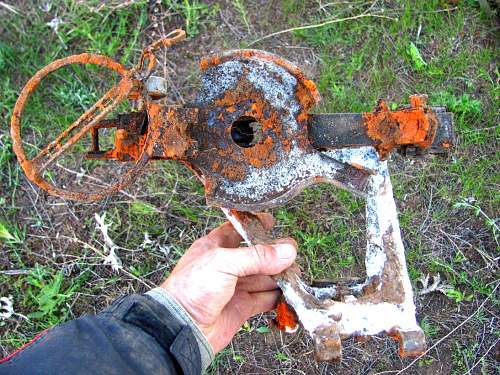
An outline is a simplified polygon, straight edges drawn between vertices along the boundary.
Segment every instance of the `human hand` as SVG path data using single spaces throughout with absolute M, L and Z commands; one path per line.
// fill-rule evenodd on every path
M 230 223 L 226 222 L 195 242 L 181 258 L 168 278 L 161 286 L 184 307 L 206 336 L 215 354 L 227 346 L 242 324 L 253 315 L 271 310 L 275 307 L 280 291 L 271 276 L 279 273 L 292 265 L 296 257 L 297 245 L 293 239 L 281 239 L 270 245 L 258 245 L 247 247 L 239 247 L 242 239 Z M 270 229 L 274 223 L 270 214 L 258 214 L 265 228 Z

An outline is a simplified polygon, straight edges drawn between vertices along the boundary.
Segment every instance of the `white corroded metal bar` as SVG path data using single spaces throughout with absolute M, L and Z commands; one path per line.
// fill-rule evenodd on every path
M 351 149 L 342 149 L 325 152 L 326 156 L 344 163 L 360 167 L 371 172 L 366 197 L 367 246 L 365 261 L 367 279 L 364 283 L 347 287 L 340 282 L 324 288 L 313 288 L 306 285 L 295 271 L 286 271 L 276 279 L 288 304 L 293 308 L 305 330 L 309 332 L 314 339 L 316 355 L 319 360 L 341 359 L 341 339 L 352 336 L 369 336 L 381 334 L 387 334 L 397 339 L 400 344 L 400 355 L 405 356 L 419 355 L 425 348 L 425 337 L 416 320 L 412 289 L 407 270 L 396 207 L 386 161 L 381 161 L 375 150 L 371 146 Z M 229 210 L 223 210 L 245 240 L 251 244 L 256 244 L 265 240 L 257 227 Z

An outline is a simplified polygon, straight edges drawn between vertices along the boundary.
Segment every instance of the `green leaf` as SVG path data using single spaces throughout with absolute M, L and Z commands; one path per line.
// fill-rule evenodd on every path
M 427 65 L 422 56 L 419 50 L 413 42 L 411 42 L 407 49 L 407 51 L 411 59 L 414 68 L 418 71 L 423 69 Z
M 451 288 L 449 288 L 445 290 L 445 295 L 449 298 L 454 299 L 457 304 L 459 304 L 464 301 L 468 301 L 472 300 L 473 296 L 474 295 L 468 295 L 461 291 L 457 289 Z
M 10 232 L 5 225 L 1 221 L 0 224 L 0 238 L 9 242 L 11 241 L 15 241 L 16 239 Z
M 248 333 L 252 331 L 252 327 L 250 323 L 247 321 L 242 325 L 241 330 L 245 332 L 249 332 Z
M 262 334 L 267 333 L 271 332 L 270 331 L 269 327 L 265 326 L 261 326 L 256 329 L 257 332 Z
M 133 213 L 139 215 L 151 215 L 156 213 L 157 212 L 156 208 L 152 205 L 148 203 L 143 201 L 138 200 L 131 203 L 130 208 L 132 212 Z

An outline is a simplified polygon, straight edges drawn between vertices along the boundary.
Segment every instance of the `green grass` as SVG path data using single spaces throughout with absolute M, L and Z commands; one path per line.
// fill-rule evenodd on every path
M 492 103 L 498 96 L 498 69 L 490 65 L 498 55 L 493 46 L 480 46 L 466 41 L 466 35 L 485 34 L 485 29 L 479 24 L 471 24 L 465 21 L 470 13 L 478 10 L 478 4 L 474 2 L 460 3 L 458 8 L 449 12 L 436 12 L 437 9 L 447 9 L 447 3 L 440 1 L 412 2 L 402 1 L 386 9 L 386 15 L 397 17 L 398 21 L 368 18 L 329 25 L 315 29 L 294 31 L 294 37 L 320 50 L 321 71 L 317 82 L 324 99 L 320 110 L 336 112 L 372 110 L 378 98 L 382 98 L 392 103 L 391 108 L 407 103 L 407 96 L 414 93 L 429 93 L 431 104 L 447 106 L 454 114 L 456 130 L 459 141 L 454 158 L 450 160 L 434 159 L 424 166 L 418 181 L 422 194 L 429 188 L 427 174 L 432 171 L 446 169 L 453 184 L 439 186 L 438 196 L 455 204 L 465 198 L 476 200 L 480 206 L 493 215 L 498 205 L 498 193 L 494 191 L 499 182 L 498 161 L 498 152 L 487 152 L 483 155 L 473 149 L 491 148 L 498 140 L 499 131 L 497 106 Z M 422 219 L 409 208 L 399 214 L 404 233 L 418 241 L 419 233 L 415 223 Z M 400 180 L 400 176 L 393 176 L 396 197 L 401 200 L 412 188 L 413 181 Z M 316 23 L 324 19 L 324 14 L 309 16 L 306 22 L 301 17 L 292 18 L 294 26 Z M 412 243 L 408 253 L 409 260 L 419 259 L 425 249 L 422 244 Z M 449 208 L 431 213 L 436 221 L 448 220 Z M 333 5 L 328 9 L 345 17 L 361 13 L 357 11 L 345 11 Z M 410 274 L 415 280 L 422 272 L 422 263 L 415 267 L 410 260 Z M 300 2 L 286 1 L 286 8 L 301 15 Z M 313 231 L 312 236 L 319 239 Z M 464 43 L 457 48 L 459 42 Z
M 179 14 L 184 20 L 184 28 L 189 38 L 194 37 L 200 33 L 200 28 L 204 20 L 212 18 L 219 12 L 219 5 L 209 5 L 206 3 L 195 0 L 164 0 L 165 5 Z
M 14 291 L 13 299 L 17 310 L 29 311 L 25 317 L 25 329 L 37 332 L 63 322 L 68 319 L 69 307 L 76 294 L 88 278 L 87 272 L 83 272 L 76 278 L 68 279 L 64 274 L 62 270 L 57 271 L 51 268 L 35 264 L 28 274 L 16 280 L 12 286 L 11 291 Z M 2 338 L 2 340 L 12 340 L 17 343 L 23 343 L 27 339 L 14 334 Z M 11 277 L 1 275 L 0 282 L 12 282 Z
M 427 93 L 431 105 L 444 105 L 453 112 L 458 141 L 449 158 L 431 157 L 413 160 L 394 157 L 390 164 L 411 281 L 439 273 L 447 292 L 416 297 L 419 320 L 431 346 L 476 309 L 491 294 L 498 280 L 498 267 L 490 260 L 498 257 L 499 165 L 498 143 L 500 136 L 498 101 L 500 95 L 497 26 L 482 1 L 462 1 L 455 7 L 445 0 L 383 2 L 384 14 L 398 20 L 366 18 L 286 34 L 255 47 L 275 52 L 312 71 L 323 100 L 317 111 L 334 112 L 372 111 L 380 97 L 393 109 L 408 103 L 408 94 Z M 27 183 L 15 159 L 8 130 L 11 112 L 22 86 L 37 70 L 57 58 L 83 52 L 106 54 L 129 67 L 136 62 L 142 48 L 151 41 L 155 19 L 148 1 L 136 1 L 121 7 L 112 2 L 94 12 L 103 2 L 54 1 L 50 12 L 41 12 L 37 5 L 23 6 L 21 14 L 1 13 L 0 40 L 0 248 L 3 268 L 24 271 L 17 275 L 0 274 L 0 296 L 13 295 L 15 311 L 29 318 L 0 322 L 2 348 L 9 351 L 32 338 L 40 330 L 84 313 L 96 312 L 122 293 L 146 290 L 146 285 L 159 284 L 192 241 L 223 220 L 219 210 L 204 206 L 203 187 L 188 169 L 173 162 L 156 162 L 130 189 L 139 199 L 119 194 L 101 202 L 85 205 L 53 199 L 37 193 Z M 211 1 L 166 0 L 161 3 L 165 31 L 184 26 L 190 38 L 173 63 L 194 61 L 209 51 L 237 48 L 271 32 L 323 21 L 329 17 L 345 18 L 368 10 L 364 1 L 321 3 L 328 8 L 320 9 L 317 2 L 286 0 L 273 5 L 235 0 L 223 7 Z M 299 261 L 306 279 L 332 279 L 342 276 L 363 277 L 365 240 L 364 201 L 327 184 L 309 188 L 285 206 L 274 209 L 277 235 L 292 236 L 299 242 Z M 265 329 L 265 318 L 249 323 L 230 347 L 218 354 L 208 373 L 223 373 L 271 371 L 312 373 L 385 371 L 401 368 L 401 361 L 371 351 L 370 347 L 354 344 L 344 348 L 351 367 L 320 367 L 312 359 L 308 345 L 294 336 L 279 336 Z M 49 135 L 64 128 L 98 98 L 114 78 L 101 69 L 77 67 L 62 70 L 41 86 L 29 104 L 24 124 L 25 135 L 33 144 L 33 153 Z M 454 373 L 464 373 L 478 360 L 476 369 L 486 374 L 495 371 L 491 353 L 481 358 L 498 334 L 498 330 L 490 332 L 491 311 L 499 310 L 498 296 L 491 296 L 486 308 L 476 314 L 471 321 L 438 347 L 440 357 L 427 356 L 413 369 L 418 373 L 439 363 Z M 102 235 L 97 229 L 93 214 L 105 212 L 126 273 L 114 273 L 101 263 Z M 76 157 L 67 161 L 69 166 L 99 173 L 100 163 L 78 163 Z M 187 100 L 191 100 L 195 84 L 189 79 L 178 86 Z M 64 21 L 55 32 L 47 24 L 56 14 Z M 196 71 L 179 66 L 178 76 L 196 77 Z M 381 13 L 382 3 L 377 3 L 370 12 Z M 145 232 L 152 242 L 145 244 Z
M 246 28 L 249 34 L 251 32 L 248 17 L 248 13 L 245 7 L 244 0 L 233 0 L 232 2 L 234 7 L 236 8 L 239 14 L 241 22 Z
M 310 279 L 331 279 L 349 275 L 349 269 L 357 262 L 351 250 L 364 238 L 364 231 L 361 227 L 353 228 L 354 222 L 364 216 L 364 203 L 361 199 L 353 198 L 351 194 L 327 185 L 320 185 L 319 187 L 309 188 L 304 191 L 301 196 L 301 206 L 294 206 L 276 209 L 274 213 L 280 227 L 281 232 L 294 238 L 298 241 L 301 254 L 301 264 Z M 315 212 L 313 207 L 318 202 L 324 202 L 321 212 Z

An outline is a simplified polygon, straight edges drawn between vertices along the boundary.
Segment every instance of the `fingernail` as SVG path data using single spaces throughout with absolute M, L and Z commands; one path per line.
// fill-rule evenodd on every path
M 279 243 L 272 246 L 276 249 L 278 257 L 282 259 L 288 259 L 294 256 L 295 256 L 296 250 L 294 246 L 289 243 Z
M 275 240 L 275 243 L 278 244 L 290 244 L 294 246 L 298 245 L 296 243 L 296 241 L 292 238 L 282 238 Z

